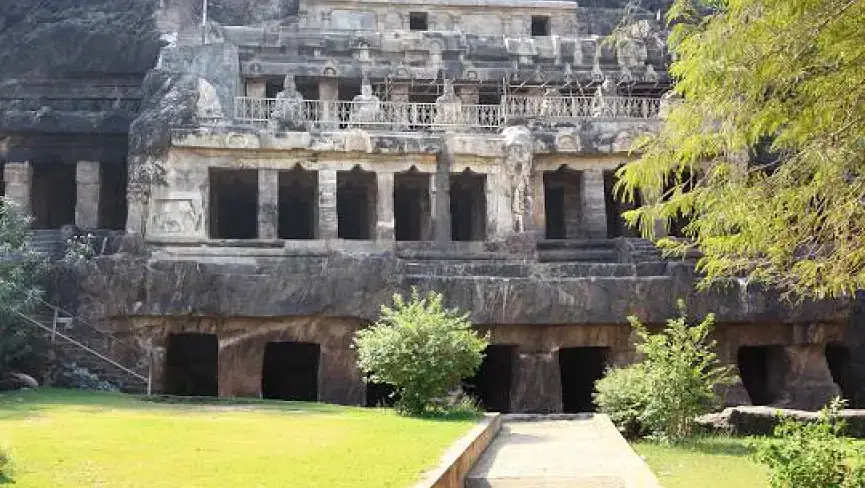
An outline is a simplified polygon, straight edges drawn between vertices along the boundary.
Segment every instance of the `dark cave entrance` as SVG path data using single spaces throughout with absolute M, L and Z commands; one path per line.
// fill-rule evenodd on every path
M 581 172 L 562 167 L 554 172 L 546 172 L 543 176 L 544 183 L 546 234 L 546 239 L 573 239 L 578 237 L 581 231 L 581 206 L 580 196 Z
M 41 229 L 56 229 L 68 224 L 75 224 L 75 211 L 77 195 L 76 170 L 76 164 L 50 163 L 33 163 L 32 170 L 31 207 L 34 219 L 32 228 Z
M 851 353 L 849 348 L 840 344 L 827 344 L 824 349 L 824 354 L 834 382 L 839 386 L 845 399 L 851 400 L 855 399 L 856 390 L 855 386 L 852 382 L 851 359 Z
M 268 342 L 265 347 L 262 375 L 262 394 L 264 398 L 285 400 L 308 401 L 317 401 L 318 374 L 320 351 L 320 345 L 313 343 L 285 342 Z
M 431 212 L 430 205 L 430 174 L 420 173 L 413 171 L 394 175 L 394 212 L 395 240 L 400 241 L 417 241 L 430 240 Z
M 278 239 L 314 239 L 317 225 L 317 173 L 297 167 L 289 171 L 279 172 L 278 209 Z
M 486 237 L 486 197 L 485 193 L 486 181 L 486 174 L 475 174 L 468 171 L 457 175 L 450 175 L 450 202 L 452 241 L 483 241 Z
M 127 198 L 126 194 L 128 166 L 125 160 L 120 162 L 100 164 L 99 224 L 102 229 L 125 230 L 127 215 Z
M 377 186 L 375 173 L 363 171 L 356 167 L 351 171 L 337 171 L 337 203 L 338 237 L 342 239 L 369 240 L 375 235 L 376 215 L 376 200 Z
M 256 239 L 258 232 L 258 174 L 256 170 L 228 170 L 216 168 L 211 168 L 209 173 L 210 193 L 210 237 L 220 239 Z
M 477 372 L 474 376 L 463 381 L 463 387 L 466 392 L 476 398 L 485 410 L 506 413 L 510 412 L 510 394 L 511 390 L 513 366 L 516 357 L 517 345 L 489 345 L 485 351 L 485 356 Z
M 785 368 L 784 352 L 782 346 L 741 346 L 737 352 L 737 364 L 742 382 L 753 405 L 769 405 L 777 399 Z
M 180 334 L 170 334 L 167 339 L 166 356 L 166 393 L 171 395 L 190 396 L 218 396 L 218 337 L 214 334 L 186 333 Z
M 595 382 L 603 376 L 609 356 L 609 348 L 603 347 L 575 347 L 559 349 L 559 361 L 561 376 L 563 411 L 569 413 L 593 412 L 597 409 L 592 396 L 595 388 Z
M 368 407 L 392 407 L 396 400 L 391 396 L 395 390 L 393 386 L 388 384 L 368 382 L 366 385 L 366 396 L 365 405 Z

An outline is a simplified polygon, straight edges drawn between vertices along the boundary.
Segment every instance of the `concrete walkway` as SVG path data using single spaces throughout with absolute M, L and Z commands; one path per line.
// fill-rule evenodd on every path
M 630 488 L 661 488 L 655 477 L 642 460 L 630 447 L 606 416 L 585 414 L 565 416 L 507 416 L 500 432 L 467 477 L 466 488 Z

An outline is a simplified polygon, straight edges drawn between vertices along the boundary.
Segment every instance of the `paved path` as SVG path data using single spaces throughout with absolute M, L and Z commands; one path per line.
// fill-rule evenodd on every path
M 606 416 L 585 414 L 577 416 L 542 417 L 522 416 L 507 416 L 500 432 L 484 453 L 466 480 L 466 488 L 660 488 L 657 480 L 642 460 L 630 447 Z M 528 421 L 531 417 L 539 420 Z

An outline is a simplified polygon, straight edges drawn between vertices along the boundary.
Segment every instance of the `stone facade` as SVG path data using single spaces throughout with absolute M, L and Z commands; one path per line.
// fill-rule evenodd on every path
M 68 73 L 43 86 L 27 81 L 47 75 L 43 67 L 15 69 L 14 78 L 0 85 L 0 142 L 6 195 L 33 210 L 42 229 L 73 223 L 84 229 L 99 229 L 122 213 L 129 252 L 99 258 L 56 281 L 53 297 L 85 319 L 152 351 L 157 392 L 310 399 L 347 404 L 369 404 L 373 388 L 363 382 L 349 345 L 353 332 L 377 319 L 381 305 L 412 287 L 443 292 L 450 305 L 466 310 L 477 327 L 491 333 L 490 363 L 471 383 L 483 400 L 509 411 L 554 412 L 586 409 L 592 381 L 606 367 L 635 360 L 629 314 L 657 327 L 675 313 L 676 300 L 683 297 L 696 317 L 717 313 L 720 357 L 741 369 L 743 381 L 724 392 L 729 403 L 763 403 L 812 408 L 851 384 L 825 346 L 849 344 L 847 303 L 785 304 L 771 292 L 737 283 L 696 293 L 692 263 L 665 262 L 644 242 L 624 235 L 615 219 L 623 207 L 610 195 L 614 171 L 633 157 L 628 151 L 635 138 L 659 128 L 663 94 L 670 87 L 664 30 L 658 22 L 656 1 L 634 11 L 612 1 L 582 5 L 556 0 L 399 2 L 324 0 L 281 1 L 212 0 L 210 23 L 200 28 L 200 1 L 143 2 L 136 16 L 156 21 L 117 49 L 140 53 L 131 67 L 113 58 L 79 61 L 95 82 L 82 87 Z M 91 19 L 114 18 L 110 5 L 93 0 Z M 627 35 L 614 44 L 602 41 L 626 17 Z M 128 363 L 147 364 L 147 357 L 115 350 Z M 116 72 L 135 73 L 119 80 L 108 75 Z M 64 104 L 39 106 L 45 97 Z M 157 56 L 153 39 L 163 40 Z

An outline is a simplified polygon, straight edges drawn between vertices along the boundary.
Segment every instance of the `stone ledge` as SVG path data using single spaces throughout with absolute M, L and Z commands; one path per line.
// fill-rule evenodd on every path
M 424 475 L 424 479 L 414 485 L 414 488 L 463 488 L 467 475 L 501 428 L 502 420 L 502 415 L 497 413 L 487 414 L 476 426 L 454 444 L 442 457 L 440 465 Z
M 804 422 L 815 422 L 819 417 L 819 412 L 761 406 L 740 406 L 727 408 L 721 412 L 709 414 L 699 417 L 697 424 L 708 431 L 734 435 L 772 435 L 775 427 L 779 424 L 780 418 L 789 418 Z M 839 417 L 846 422 L 845 435 L 857 438 L 865 438 L 865 410 L 859 409 L 848 409 L 840 412 Z

